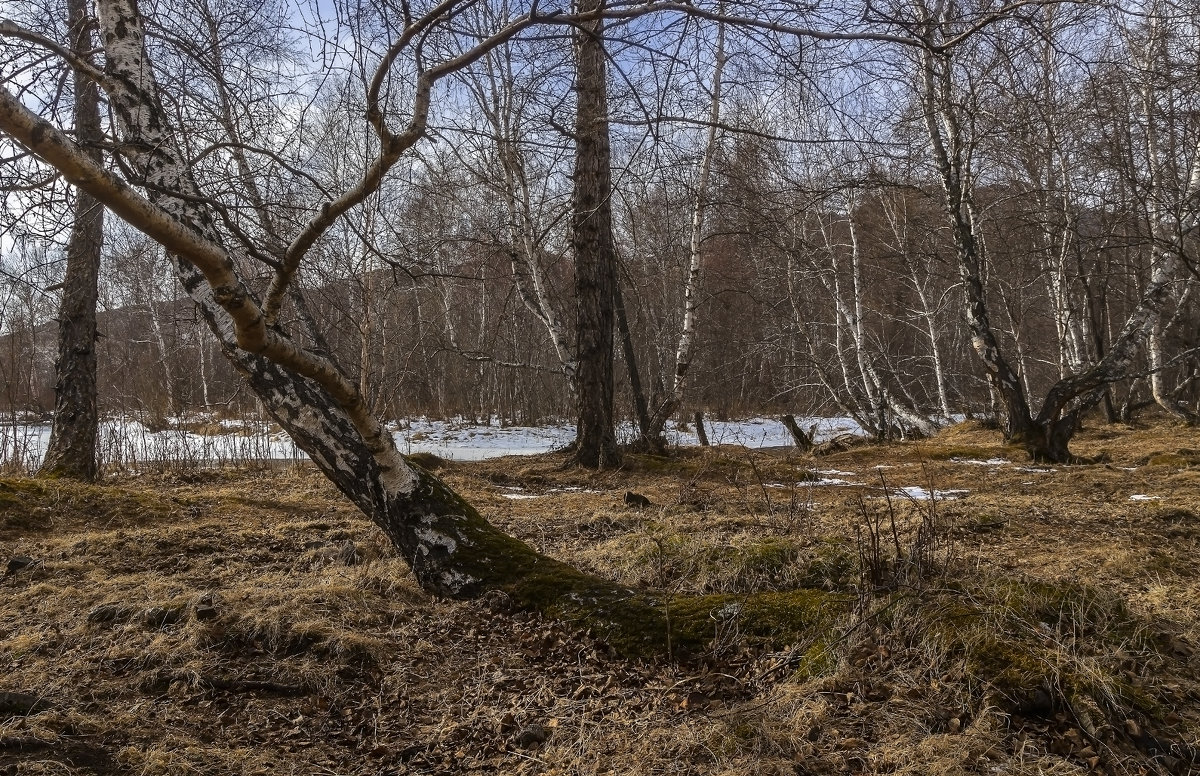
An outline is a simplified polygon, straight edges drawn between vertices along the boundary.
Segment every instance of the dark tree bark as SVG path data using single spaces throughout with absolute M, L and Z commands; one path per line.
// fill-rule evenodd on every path
M 704 447 L 710 446 L 710 442 L 704 424 L 704 413 L 701 411 L 696 411 L 694 415 L 694 422 L 699 444 Z
M 797 447 L 805 452 L 810 451 L 813 447 L 813 442 L 812 437 L 801 428 L 793 415 L 789 414 L 781 415 L 781 421 L 788 431 Z
M 635 413 L 641 440 L 648 440 L 651 424 L 647 400 L 639 372 L 634 344 L 628 323 L 626 310 L 623 299 L 623 295 L 619 280 L 614 286 L 614 296 L 616 319 L 619 333 L 621 337 L 623 352 L 629 379 Z M 651 452 L 660 453 L 665 451 L 665 446 L 653 443 L 649 448 Z
M 68 477 L 90 481 L 98 475 L 97 448 L 98 430 L 96 340 L 97 333 L 96 312 L 99 267 L 103 238 L 104 207 L 91 195 L 80 188 L 76 196 L 73 222 L 66 250 L 67 259 L 58 319 L 58 347 L 56 364 L 55 413 L 46 455 L 40 470 L 42 474 Z M 100 141 L 102 137 L 97 84 L 77 69 L 74 75 L 76 140 L 85 154 L 97 164 L 101 163 Z M 67 0 L 70 41 L 76 56 L 87 60 L 93 46 L 86 0 Z
M 614 300 L 616 281 L 616 258 L 612 231 L 610 154 L 605 55 L 602 20 L 581 23 L 576 34 L 576 83 L 575 156 L 573 202 L 573 241 L 577 303 L 577 362 L 576 383 L 579 406 L 575 455 L 577 463 L 588 468 L 606 468 L 620 464 L 613 419 Z M 603 0 L 584 0 L 579 11 L 587 13 L 603 9 Z

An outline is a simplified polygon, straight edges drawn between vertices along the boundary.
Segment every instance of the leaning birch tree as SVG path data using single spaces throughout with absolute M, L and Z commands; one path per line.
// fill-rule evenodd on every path
M 294 292 L 298 277 L 335 226 L 371 200 L 389 178 L 396 177 L 426 133 L 447 76 L 479 61 L 487 52 L 540 25 L 577 25 L 589 69 L 579 74 L 577 132 L 598 132 L 605 119 L 601 17 L 672 11 L 720 18 L 716 12 L 676 3 L 589 5 L 578 12 L 533 4 L 479 36 L 457 24 L 470 0 L 433 0 L 427 5 L 384 2 L 376 9 L 358 5 L 350 34 L 318 40 L 324 60 L 361 89 L 361 133 L 370 139 L 368 156 L 334 188 L 304 170 L 309 108 L 303 89 L 252 96 L 243 106 L 280 105 L 270 113 L 229 114 L 238 132 L 223 125 L 212 94 L 240 85 L 230 72 L 217 72 L 208 47 L 188 44 L 213 38 L 199 25 L 190 39 L 159 32 L 179 14 L 196 14 L 189 0 L 181 0 L 161 15 L 140 9 L 136 0 L 95 0 L 102 68 L 9 21 L 0 21 L 0 35 L 64 60 L 99 85 L 113 121 L 107 141 L 116 159 L 110 168 L 94 158 L 65 128 L 35 111 L 22 98 L 28 73 L 6 74 L 0 93 L 0 129 L 15 146 L 39 160 L 44 174 L 60 176 L 166 249 L 174 261 L 177 277 L 230 361 L 272 416 L 338 489 L 382 530 L 410 565 L 421 588 L 435 595 L 464 598 L 499 589 L 520 607 L 536 608 L 631 637 L 661 641 L 668 632 L 663 603 L 572 569 L 495 528 L 445 484 L 401 455 L 391 434 L 372 411 L 357 379 L 340 368 Z M 608 200 L 607 154 L 594 153 L 577 166 L 575 182 L 588 184 L 575 206 L 577 243 L 607 241 L 594 215 Z M 910 44 L 911 37 L 842 28 L 829 31 L 784 25 L 777 18 L 804 18 L 806 8 L 784 6 L 777 17 L 727 17 L 728 22 L 836 41 L 867 34 L 878 40 Z M 600 313 L 586 328 L 611 364 L 612 267 L 598 264 L 599 275 L 588 280 Z M 672 607 L 670 622 L 675 635 L 711 633 L 710 609 L 702 601 L 689 608 Z M 232 72 L 277 67 L 285 60 L 274 50 L 258 55 L 250 45 Z M 229 39 L 275 7 L 245 3 Z M 280 72 L 271 83 L 292 82 L 297 74 Z M 286 28 L 277 18 L 264 25 Z M 581 363 L 588 347 L 579 343 Z
M 165 104 L 147 35 L 148 21 L 133 0 L 99 0 L 96 6 L 104 59 L 103 71 L 75 57 L 71 63 L 103 87 L 114 122 L 125 176 L 104 167 L 59 127 L 33 113 L 9 87 L 0 92 L 0 129 L 48 166 L 166 248 L 175 259 L 179 279 L 218 338 L 225 353 L 279 423 L 347 497 L 376 522 L 409 561 L 422 587 L 438 595 L 467 596 L 489 588 L 561 573 L 563 568 L 492 527 L 437 479 L 405 460 L 390 434 L 370 411 L 357 382 L 344 374 L 330 358 L 285 326 L 282 312 L 297 273 L 317 241 L 344 215 L 370 197 L 389 172 L 424 134 L 437 81 L 535 23 L 533 15 L 519 17 L 490 36 L 432 63 L 413 53 L 421 41 L 454 14 L 455 2 L 444 2 L 410 21 L 382 52 L 367 84 L 365 118 L 376 138 L 374 155 L 351 184 L 323 199 L 290 234 L 273 218 L 236 222 L 219 199 L 201 186 L 193 146 Z M 273 152 L 249 138 L 222 140 L 262 160 Z M 271 269 L 266 288 L 252 289 L 247 269 Z M 402 82 L 398 60 L 411 56 L 410 80 Z
M 693 362 L 699 317 L 703 260 L 712 173 L 715 158 L 719 150 L 722 95 L 722 82 L 726 61 L 724 23 L 717 23 L 714 51 L 714 64 L 711 78 L 709 111 L 704 135 L 705 139 L 697 171 L 688 238 L 688 261 L 682 289 L 682 319 L 670 384 L 650 415 L 648 427 L 642 434 L 643 441 L 650 449 L 662 449 L 665 424 L 679 409 L 683 403 L 688 376 Z

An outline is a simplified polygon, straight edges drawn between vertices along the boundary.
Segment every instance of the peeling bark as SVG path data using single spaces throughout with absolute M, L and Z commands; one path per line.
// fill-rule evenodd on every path
M 1109 385 L 1130 375 L 1138 351 L 1144 346 L 1168 299 L 1177 261 L 1173 251 L 1156 250 L 1150 274 L 1136 305 L 1102 358 L 1093 364 L 1054 383 L 1035 417 L 1032 413 L 1024 386 L 1003 354 L 991 324 L 980 270 L 982 262 L 969 193 L 970 170 L 953 95 L 950 54 L 925 51 L 919 53 L 925 120 L 933 156 L 944 189 L 946 209 L 952 228 L 964 295 L 966 319 L 975 351 L 983 364 L 989 381 L 1005 410 L 1004 436 L 1010 442 L 1022 445 L 1033 459 L 1064 463 L 1074 460 L 1068 446 L 1083 413 L 1100 402 Z

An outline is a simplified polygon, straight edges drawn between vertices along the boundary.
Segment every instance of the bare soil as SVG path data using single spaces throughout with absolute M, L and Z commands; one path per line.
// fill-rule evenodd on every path
M 713 612 L 713 639 L 703 653 L 630 660 L 568 623 L 513 611 L 498 597 L 463 604 L 424 596 L 382 535 L 313 471 L 256 469 L 127 475 L 96 485 L 0 478 L 0 774 L 830 774 L 853 773 L 952 774 L 1200 773 L 1200 443 L 1195 430 L 1166 425 L 1088 428 L 1072 448 L 1096 463 L 1054 468 L 1029 464 L 992 431 L 965 424 L 924 442 L 856 447 L 824 456 L 722 447 L 665 458 L 630 455 L 623 470 L 598 474 L 567 468 L 561 455 L 444 465 L 440 473 L 494 522 L 550 555 L 623 583 L 679 594 L 819 589 L 841 606 L 831 629 L 766 643 L 744 639 L 736 618 Z M 901 488 L 933 490 L 935 498 L 916 501 Z

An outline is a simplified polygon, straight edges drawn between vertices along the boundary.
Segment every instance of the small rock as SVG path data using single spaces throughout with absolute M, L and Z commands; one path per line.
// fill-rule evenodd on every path
M 109 623 L 127 619 L 133 611 L 131 607 L 125 605 L 113 603 L 99 605 L 91 610 L 87 617 L 87 623 L 92 624 Z
M 141 612 L 139 619 L 143 626 L 150 628 L 159 628 L 179 622 L 183 614 L 183 610 L 179 608 L 170 608 L 159 606 L 154 606 L 146 609 Z
M 522 728 L 518 733 L 515 739 L 516 745 L 523 749 L 530 749 L 545 742 L 549 736 L 549 732 L 543 725 L 537 724 L 531 724 Z
M 34 559 L 26 556 L 14 556 L 7 562 L 7 576 L 33 566 L 39 562 Z
M 652 503 L 646 496 L 631 491 L 627 491 L 624 497 L 624 503 L 628 506 L 634 507 L 639 509 L 651 507 Z
M 212 605 L 197 605 L 193 613 L 195 619 L 199 621 L 206 621 L 216 619 L 219 613 L 216 607 Z

